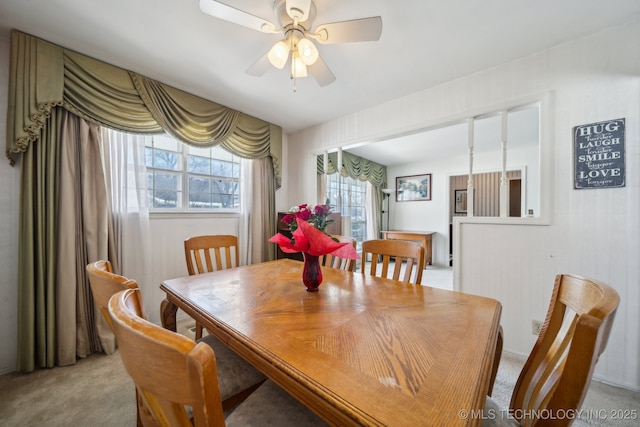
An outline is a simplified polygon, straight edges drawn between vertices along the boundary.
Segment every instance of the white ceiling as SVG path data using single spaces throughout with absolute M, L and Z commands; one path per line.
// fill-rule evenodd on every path
M 87 55 L 142 74 L 232 108 L 282 126 L 285 133 L 290 133 L 519 58 L 605 28 L 638 18 L 640 11 L 640 0 L 315 0 L 317 11 L 316 24 L 380 15 L 384 28 L 379 41 L 318 46 L 320 54 L 338 80 L 322 88 L 311 78 L 298 79 L 295 94 L 286 70 L 271 69 L 263 77 L 253 77 L 244 72 L 281 37 L 265 34 L 214 18 L 201 12 L 197 0 L 0 0 L 0 36 L 8 36 L 10 29 L 14 28 Z M 272 0 L 223 0 L 228 4 L 268 20 L 274 21 Z

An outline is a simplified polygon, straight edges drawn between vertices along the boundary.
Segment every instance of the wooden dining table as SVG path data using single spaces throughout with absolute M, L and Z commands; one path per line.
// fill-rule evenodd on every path
M 307 292 L 301 280 L 303 262 L 281 258 L 274 261 L 163 281 L 160 288 L 167 293 L 161 307 L 163 327 L 176 331 L 176 309 L 184 311 L 267 376 L 332 425 L 440 426 L 477 425 L 481 422 L 478 412 L 483 408 L 488 391 L 502 306 L 494 299 L 418 285 L 412 285 L 377 277 L 323 267 L 323 281 L 318 292 Z

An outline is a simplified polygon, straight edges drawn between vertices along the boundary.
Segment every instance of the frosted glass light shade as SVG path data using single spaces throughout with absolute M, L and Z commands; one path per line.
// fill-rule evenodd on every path
M 303 37 L 298 43 L 297 48 L 299 56 L 304 64 L 308 66 L 313 65 L 317 61 L 319 54 L 317 49 L 313 42 Z
M 285 42 L 281 40 L 274 45 L 270 50 L 268 54 L 268 59 L 271 64 L 278 69 L 282 69 L 286 63 L 288 59 L 289 53 L 289 47 Z
M 306 77 L 307 75 L 307 68 L 296 52 L 292 55 L 292 78 Z

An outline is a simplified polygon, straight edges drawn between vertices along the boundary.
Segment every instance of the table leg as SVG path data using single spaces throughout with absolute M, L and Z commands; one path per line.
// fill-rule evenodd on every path
M 432 265 L 432 243 L 430 235 L 429 238 L 424 240 L 425 260 L 425 269 L 427 265 Z
M 176 316 L 178 308 L 175 304 L 167 299 L 164 299 L 161 303 L 160 311 L 161 317 L 162 326 L 166 329 L 176 332 L 177 330 Z

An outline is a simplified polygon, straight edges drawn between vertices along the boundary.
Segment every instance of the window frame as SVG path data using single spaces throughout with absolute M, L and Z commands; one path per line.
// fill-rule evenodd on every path
M 338 206 L 338 199 L 332 200 L 336 189 L 341 188 L 339 193 L 341 208 L 340 213 L 342 217 L 349 216 L 350 220 L 351 230 L 342 230 L 342 234 L 347 235 L 356 240 L 356 248 L 358 252 L 361 252 L 362 241 L 367 240 L 367 217 L 366 213 L 367 207 L 367 187 L 368 183 L 351 177 L 343 177 L 336 173 L 333 174 L 327 175 L 328 179 L 327 186 L 327 191 L 329 195 L 330 205 L 333 212 L 337 212 Z M 361 219 L 354 224 L 361 224 L 361 228 L 363 232 L 354 234 L 353 229 L 354 223 L 352 214 L 354 208 L 362 210 Z M 358 191 L 361 195 L 362 204 L 353 204 L 353 186 L 358 187 Z M 349 215 L 343 215 L 348 209 Z
M 150 144 L 145 144 L 145 161 L 147 172 L 147 185 L 150 179 L 150 174 L 154 174 L 152 179 L 155 179 L 155 173 L 175 174 L 180 181 L 176 199 L 178 202 L 176 207 L 154 207 L 151 201 L 156 190 L 154 187 L 148 187 L 149 197 L 149 214 L 204 214 L 208 215 L 215 214 L 240 214 L 242 207 L 242 165 L 241 158 L 219 146 L 207 147 L 199 147 L 191 146 L 167 134 L 154 135 L 154 137 L 166 138 L 176 143 L 177 150 L 156 147 L 156 143 L 152 137 Z M 233 194 L 238 194 L 234 201 L 238 207 L 192 207 L 190 197 L 190 182 L 191 178 L 199 178 L 212 181 L 216 179 L 229 180 L 236 183 L 236 190 Z M 190 157 L 199 157 L 217 161 L 232 163 L 232 172 L 231 176 L 214 175 L 211 168 L 209 174 L 189 171 L 189 163 Z M 148 164 L 149 155 L 146 151 L 150 149 L 176 153 L 179 159 L 175 170 L 158 168 Z M 192 153 L 189 149 L 215 149 L 215 147 L 226 152 L 231 159 L 227 159 L 211 156 L 215 153 L 209 152 L 209 157 L 204 156 L 200 153 Z M 236 167 L 238 172 L 233 172 Z M 214 194 L 209 189 L 209 194 Z

